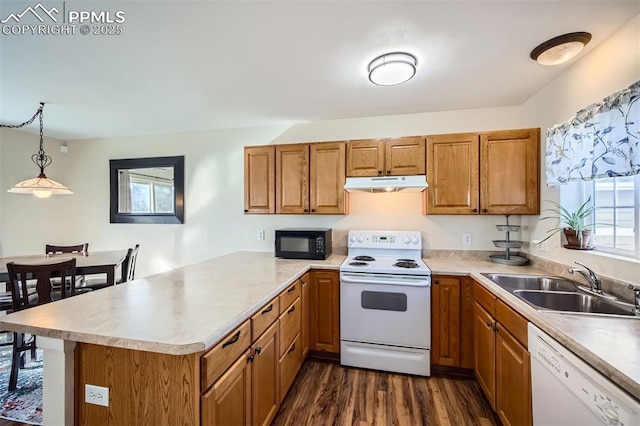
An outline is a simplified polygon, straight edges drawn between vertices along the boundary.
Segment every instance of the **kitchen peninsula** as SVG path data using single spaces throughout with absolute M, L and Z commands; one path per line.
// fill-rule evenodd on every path
M 143 423 L 151 419 L 154 424 L 200 424 L 201 355 L 242 324 L 310 269 L 337 270 L 344 257 L 335 255 L 324 261 L 274 259 L 272 252 L 238 252 L 77 297 L 45 305 L 4 317 L 0 324 L 5 329 L 35 333 L 45 351 L 45 424 L 74 424 L 87 424 L 84 383 L 110 387 L 109 408 L 91 405 L 92 421 L 104 424 Z M 482 276 L 480 272 L 545 273 L 534 267 L 512 267 L 481 261 L 426 259 L 434 274 L 468 275 L 617 383 L 636 398 L 640 398 L 640 320 L 601 318 L 537 312 Z M 80 381 L 80 377 L 103 377 L 106 382 Z M 57 374 L 58 378 L 48 381 L 48 374 Z

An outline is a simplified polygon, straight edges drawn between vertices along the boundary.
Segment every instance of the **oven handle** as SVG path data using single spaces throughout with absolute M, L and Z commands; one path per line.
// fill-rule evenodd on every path
M 340 275 L 340 281 L 347 283 L 370 284 L 386 284 L 395 285 L 414 286 L 421 287 L 430 286 L 430 277 L 409 277 L 405 276 L 401 279 L 386 279 L 380 276 L 364 274 L 352 274 L 344 273 Z

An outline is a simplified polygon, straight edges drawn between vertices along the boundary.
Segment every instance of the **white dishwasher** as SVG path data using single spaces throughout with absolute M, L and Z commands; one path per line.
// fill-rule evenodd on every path
M 606 377 L 582 360 L 534 325 L 528 323 L 528 349 L 531 355 L 531 372 L 533 415 L 533 426 L 566 426 L 613 425 L 627 426 L 640 425 L 640 402 L 621 389 Z

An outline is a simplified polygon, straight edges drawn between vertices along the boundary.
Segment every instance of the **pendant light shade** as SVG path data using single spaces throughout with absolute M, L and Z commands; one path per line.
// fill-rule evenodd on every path
M 52 158 L 45 154 L 43 147 L 43 115 L 44 103 L 40 103 L 40 107 L 31 119 L 19 125 L 0 125 L 0 127 L 13 128 L 20 128 L 33 122 L 39 116 L 40 130 L 40 138 L 39 151 L 31 156 L 32 162 L 39 167 L 40 172 L 37 177 L 25 180 L 18 183 L 8 190 L 9 193 L 32 194 L 39 198 L 47 198 L 52 195 L 63 195 L 74 194 L 71 190 L 64 185 L 54 180 L 48 178 L 44 172 L 45 168 L 52 163 Z
M 394 52 L 386 54 L 380 56 L 371 61 L 368 67 L 369 79 L 373 84 L 380 86 L 391 86 L 400 84 L 409 80 L 415 75 L 417 62 L 416 58 L 410 54 L 402 52 Z
M 530 57 L 534 60 L 543 65 L 558 65 L 567 62 L 579 54 L 591 39 L 591 34 L 586 32 L 576 32 L 562 35 L 551 39 L 541 44 L 532 50 Z

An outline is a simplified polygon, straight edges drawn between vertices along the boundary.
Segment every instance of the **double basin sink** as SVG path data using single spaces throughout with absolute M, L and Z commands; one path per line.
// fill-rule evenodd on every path
M 633 306 L 622 302 L 616 302 L 600 296 L 592 295 L 578 289 L 578 283 L 564 278 L 551 276 L 509 274 L 481 273 L 486 277 L 504 289 L 511 292 L 516 296 L 538 310 L 558 312 L 623 317 L 640 319 L 633 311 Z

